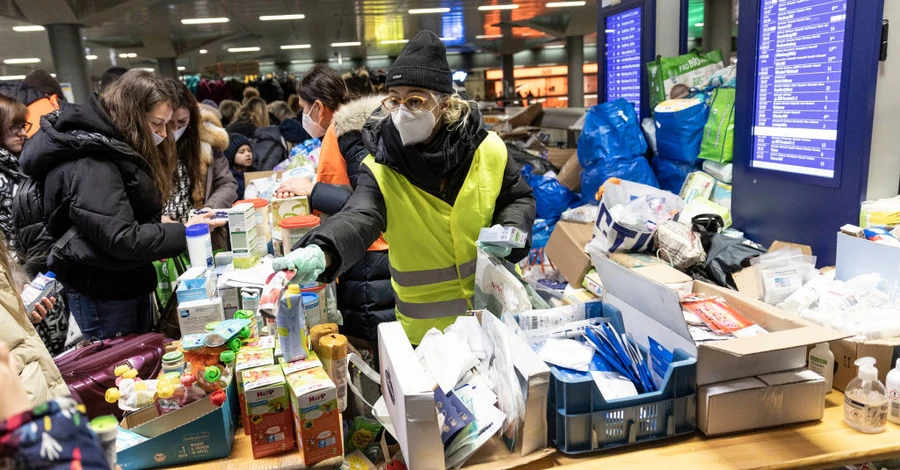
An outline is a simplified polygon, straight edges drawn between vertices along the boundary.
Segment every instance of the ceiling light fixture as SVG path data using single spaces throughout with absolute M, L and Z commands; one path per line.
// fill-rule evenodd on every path
M 476 39 L 498 39 L 503 37 L 502 34 L 492 34 L 490 35 L 478 35 L 477 34 Z
M 375 55 L 373 56 L 367 56 L 367 59 L 374 60 L 387 59 L 390 57 L 387 55 Z
M 186 67 L 184 66 L 177 66 L 177 70 L 180 71 L 185 71 L 186 69 Z
M 7 59 L 3 60 L 4 64 L 12 65 L 19 64 L 27 64 L 38 63 L 42 62 L 40 58 L 15 58 L 11 59 Z
M 258 52 L 262 48 L 255 46 L 251 46 L 253 47 L 239 47 L 229 48 L 226 50 L 230 53 L 254 52 Z
M 142 68 L 140 69 L 148 72 L 155 72 L 155 69 L 153 68 Z
M 341 42 L 331 43 L 331 47 L 356 47 L 361 46 L 361 42 L 357 41 L 353 41 L 349 42 Z
M 90 61 L 99 59 L 97 55 L 90 54 L 92 55 L 86 55 L 86 60 Z
M 207 54 L 208 52 L 209 51 L 205 49 L 201 49 L 197 52 L 202 55 L 203 54 Z
M 556 44 L 553 44 L 545 46 L 545 49 L 561 49 L 565 47 L 565 45 Z
M 119 58 L 136 58 L 138 54 L 134 53 L 120 53 L 119 56 Z
M 190 18 L 182 19 L 181 23 L 185 25 L 212 24 L 221 23 L 227 23 L 231 20 L 226 17 L 213 17 L 209 18 Z
M 694 26 L 697 27 L 704 27 L 705 23 L 703 22 L 698 22 L 700 23 L 695 23 Z
M 410 14 L 421 14 L 444 13 L 449 13 L 452 9 L 444 7 L 442 8 L 429 8 L 409 9 L 408 12 Z
M 313 63 L 314 61 L 310 59 L 304 59 L 300 60 L 291 60 L 290 63 L 293 64 L 306 64 Z
M 584 1 L 563 1 L 559 2 L 548 2 L 545 6 L 549 8 L 577 7 L 585 6 L 586 2 Z
M 407 39 L 400 39 L 398 40 L 386 40 L 380 41 L 381 46 L 382 45 L 386 45 L 405 44 L 409 42 L 409 40 Z
M 282 50 L 286 50 L 305 49 L 310 49 L 312 45 L 308 44 L 294 44 L 292 45 L 281 45 L 280 48 Z
M 480 11 L 486 11 L 507 10 L 511 10 L 518 9 L 520 5 L 516 4 L 508 4 L 506 5 L 489 5 L 479 6 L 478 9 Z
M 259 16 L 259 20 L 264 21 L 272 21 L 295 20 L 301 20 L 305 18 L 305 14 L 287 14 L 283 15 L 267 15 Z
M 26 76 L 24 75 L 8 75 L 6 76 L 0 76 L 0 80 L 22 80 L 26 78 Z
M 52 78 L 56 78 L 58 76 L 54 73 L 52 73 L 50 74 Z
M 26 26 L 15 26 L 11 29 L 16 32 L 36 32 L 45 30 L 45 26 L 35 25 L 30 25 Z

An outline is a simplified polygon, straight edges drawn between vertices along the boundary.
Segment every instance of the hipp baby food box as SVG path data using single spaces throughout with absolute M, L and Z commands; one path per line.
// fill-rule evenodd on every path
M 341 416 L 338 406 L 337 392 L 336 387 L 322 367 L 317 367 L 290 374 L 287 378 L 297 442 L 303 453 L 306 467 L 332 458 L 343 458 L 343 450 Z
M 265 366 L 271 366 L 275 364 L 273 349 L 265 347 L 257 347 L 245 346 L 238 351 L 235 361 L 235 376 L 237 381 L 237 385 L 242 422 L 242 424 L 245 430 L 249 429 L 248 413 L 246 411 L 245 391 L 244 390 L 242 373 L 247 370 Z
M 280 366 L 273 365 L 243 371 L 242 375 L 246 406 L 249 425 L 244 432 L 250 438 L 253 457 L 255 459 L 295 449 L 295 444 L 291 411 L 284 375 Z

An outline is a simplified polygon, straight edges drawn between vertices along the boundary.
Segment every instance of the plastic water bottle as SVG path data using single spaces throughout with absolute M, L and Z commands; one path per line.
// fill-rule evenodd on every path
M 808 368 L 824 378 L 826 383 L 826 394 L 832 391 L 833 384 L 834 362 L 834 354 L 830 351 L 828 343 L 820 343 L 810 351 L 808 361 Z

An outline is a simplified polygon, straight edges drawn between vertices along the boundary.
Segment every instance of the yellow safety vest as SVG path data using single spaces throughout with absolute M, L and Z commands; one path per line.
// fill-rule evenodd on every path
M 412 344 L 418 344 L 426 332 L 433 327 L 442 330 L 471 308 L 474 291 L 477 251 L 476 244 L 481 228 L 490 226 L 501 187 L 508 156 L 505 143 L 491 131 L 476 150 L 470 169 L 453 206 L 411 183 L 407 178 L 388 167 L 380 164 L 370 155 L 363 162 L 370 170 L 378 183 L 384 197 L 387 213 L 387 230 L 384 235 L 390 247 L 389 254 L 392 283 L 395 293 L 397 316 Z

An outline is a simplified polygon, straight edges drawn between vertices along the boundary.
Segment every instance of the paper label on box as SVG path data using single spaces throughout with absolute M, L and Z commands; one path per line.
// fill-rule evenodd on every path
M 255 348 L 268 349 L 273 350 L 275 346 L 275 337 L 271 336 L 262 336 L 250 338 L 244 342 L 243 347 L 246 348 Z M 264 364 L 267 365 L 272 365 L 270 364 Z
M 251 391 L 267 387 L 272 385 L 283 384 L 285 380 L 283 373 L 280 367 L 274 366 L 266 366 L 242 371 L 242 379 L 247 401 L 249 406 Z M 283 395 L 283 386 L 282 391 L 281 395 Z
M 308 357 L 304 359 L 292 362 L 287 362 L 282 358 L 278 359 L 286 377 L 294 373 L 317 367 L 322 367 L 322 363 L 318 358 L 314 351 L 308 351 Z
M 267 366 L 275 365 L 273 349 L 269 348 L 243 348 L 236 354 L 236 371 L 242 371 Z
M 308 466 L 320 461 L 343 455 L 343 448 L 341 436 L 342 429 L 335 385 L 321 366 L 292 374 L 287 378 L 291 393 L 291 401 L 299 446 L 303 449 L 304 463 Z

